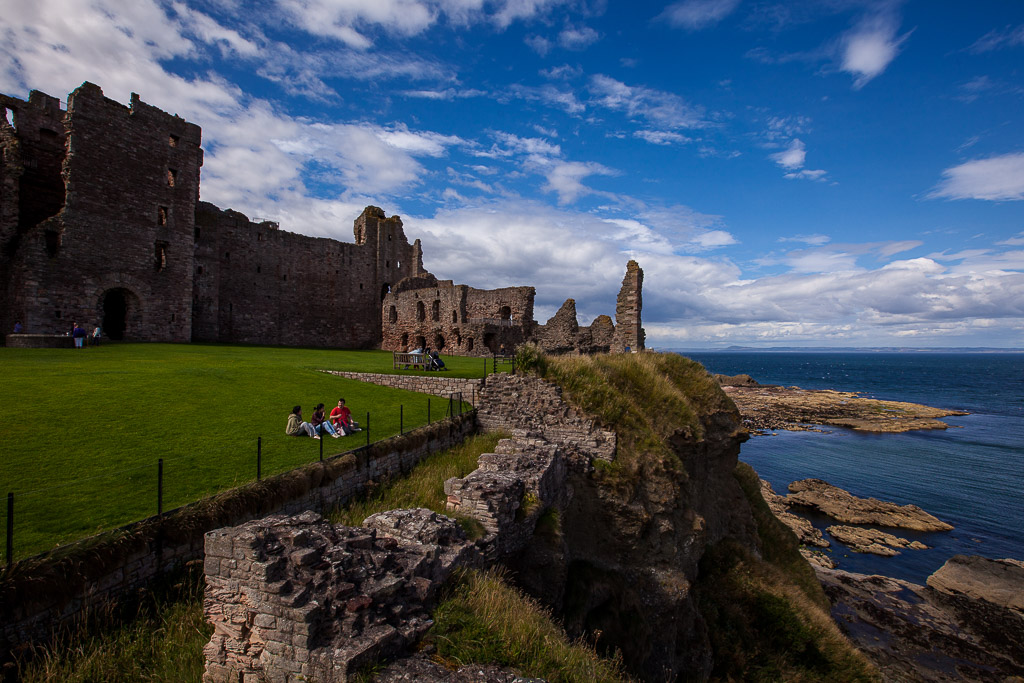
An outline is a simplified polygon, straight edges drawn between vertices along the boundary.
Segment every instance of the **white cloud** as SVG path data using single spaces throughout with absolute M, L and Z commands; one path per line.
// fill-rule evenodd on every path
M 943 170 L 943 179 L 928 196 L 933 198 L 942 197 L 954 199 L 980 199 L 997 201 L 1016 200 L 1024 199 L 1024 153 L 1012 153 L 998 156 L 974 160 Z
M 815 234 L 811 235 L 796 235 L 789 237 L 782 237 L 778 238 L 778 242 L 799 242 L 817 246 L 824 245 L 831 241 L 830 236 L 819 234 Z
M 987 52 L 998 49 L 1020 46 L 1024 45 L 1024 24 L 1015 27 L 1007 26 L 1002 29 L 994 29 L 977 40 L 968 50 L 975 53 Z
M 615 111 L 625 112 L 630 118 L 641 118 L 663 129 L 700 128 L 708 125 L 700 108 L 690 105 L 681 97 L 673 93 L 640 86 L 631 86 L 607 76 L 598 74 L 590 79 L 589 88 L 593 96 L 593 103 Z
M 900 21 L 894 12 L 885 10 L 867 17 L 843 36 L 841 43 L 841 69 L 854 75 L 854 88 L 859 89 L 883 72 L 899 53 L 901 45 L 910 35 L 896 36 Z
M 543 36 L 537 35 L 531 35 L 524 38 L 524 43 L 542 57 L 545 57 L 551 50 L 553 46 L 552 42 Z
M 581 50 L 585 49 L 600 39 L 599 33 L 595 30 L 589 27 L 584 26 L 582 27 L 568 27 L 559 33 L 558 42 L 561 47 L 568 50 Z
M 691 139 L 681 134 L 669 131 L 647 130 L 635 131 L 633 136 L 653 144 L 662 145 L 666 146 L 676 144 L 683 144 L 691 141 Z
M 1000 245 L 1019 246 L 1024 246 L 1024 232 L 1020 232 L 1015 236 L 1002 241 L 996 243 Z
M 593 175 L 616 175 L 615 171 L 595 162 L 559 162 L 549 163 L 545 161 L 540 164 L 544 167 L 544 174 L 547 181 L 543 188 L 557 193 L 559 204 L 565 204 L 573 202 L 581 196 L 593 192 L 588 186 L 583 185 L 582 180 Z
M 799 179 L 817 181 L 822 181 L 826 180 L 827 172 L 821 169 L 804 169 L 784 174 L 783 178 L 790 179 Z
M 669 5 L 658 18 L 666 20 L 672 26 L 689 30 L 698 30 L 717 23 L 733 12 L 739 4 L 739 0 L 682 0 Z
M 806 146 L 800 139 L 793 139 L 785 150 L 771 155 L 771 158 L 781 167 L 788 170 L 793 170 L 801 168 L 804 165 L 806 156 Z

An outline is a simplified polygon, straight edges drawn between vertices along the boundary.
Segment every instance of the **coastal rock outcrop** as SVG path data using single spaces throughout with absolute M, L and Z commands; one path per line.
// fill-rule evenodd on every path
M 821 430 L 814 425 L 827 425 L 869 432 L 901 432 L 924 429 L 946 429 L 950 426 L 938 418 L 968 414 L 962 411 L 940 409 L 918 404 L 865 398 L 856 393 L 827 390 L 807 390 L 796 387 L 785 387 L 747 382 L 744 375 L 722 378 L 722 388 L 740 410 L 745 426 L 756 434 L 780 430 L 798 431 Z
M 869 528 L 840 525 L 834 525 L 827 528 L 829 534 L 855 551 L 861 553 L 869 553 L 882 556 L 894 556 L 900 553 L 898 549 L 906 548 L 915 549 L 925 549 L 929 547 L 918 541 L 912 541 L 878 530 Z
M 929 578 L 927 587 L 888 577 L 855 574 L 837 570 L 817 569 L 816 573 L 832 604 L 833 617 L 848 636 L 876 665 L 887 680 L 908 681 L 969 681 L 1004 682 L 1024 678 L 1024 612 L 1019 605 L 1024 592 L 1024 567 L 1014 561 L 955 556 Z
M 903 528 L 919 531 L 943 531 L 952 530 L 953 526 L 940 520 L 915 505 L 899 505 L 895 503 L 869 498 L 865 499 L 857 497 L 842 489 L 822 480 L 812 478 L 794 482 L 789 485 L 790 494 L 786 498 L 788 503 L 813 508 L 839 521 L 851 524 L 869 524 L 887 527 Z
M 767 504 L 774 515 L 794 532 L 801 544 L 825 548 L 830 546 L 829 542 L 825 540 L 820 530 L 816 528 L 805 518 L 790 512 L 787 498 L 776 493 L 768 482 L 761 478 L 761 494 Z

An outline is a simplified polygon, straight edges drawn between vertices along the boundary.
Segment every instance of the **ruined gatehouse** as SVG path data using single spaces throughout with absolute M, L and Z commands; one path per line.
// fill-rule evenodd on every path
M 128 107 L 106 97 L 97 85 L 85 83 L 68 96 L 66 106 L 55 97 L 33 90 L 27 101 L 0 94 L 0 325 L 6 331 L 20 320 L 28 333 L 63 334 L 77 321 L 88 328 L 99 326 L 113 339 L 173 342 L 207 341 L 326 347 L 403 349 L 422 345 L 460 354 L 485 355 L 532 340 L 551 352 L 639 351 L 645 342 L 640 321 L 642 270 L 630 261 L 616 310 L 617 325 L 602 315 L 589 327 L 579 327 L 571 298 L 545 326 L 533 321 L 534 288 L 517 286 L 486 291 L 438 279 L 424 269 L 420 240 L 409 243 L 399 216 L 387 217 L 382 209 L 368 206 L 354 222 L 353 243 L 286 232 L 274 221 L 256 219 L 200 201 L 201 128 L 144 102 L 133 92 Z

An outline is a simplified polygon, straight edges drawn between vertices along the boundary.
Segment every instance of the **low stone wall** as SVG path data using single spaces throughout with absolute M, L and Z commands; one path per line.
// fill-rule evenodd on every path
M 5 338 L 6 346 L 12 348 L 74 348 L 74 341 L 72 337 L 68 335 L 36 334 L 8 334 Z
M 581 464 L 586 465 L 594 458 L 610 461 L 615 458 L 617 439 L 614 431 L 602 429 L 592 420 L 580 414 L 563 400 L 561 387 L 532 376 L 497 374 L 489 377 L 480 393 L 478 419 L 481 428 L 488 431 L 505 431 L 517 436 L 539 436 L 561 447 L 570 466 Z
M 477 415 L 487 415 L 490 427 L 519 433 L 478 458 L 478 468 L 465 477 L 445 481 L 446 509 L 475 518 L 486 530 L 485 536 L 471 543 L 453 520 L 426 510 L 394 510 L 367 518 L 361 527 L 332 526 L 316 515 L 268 518 L 230 529 L 219 529 L 207 534 L 205 613 L 216 629 L 205 649 L 206 663 L 204 683 L 223 683 L 252 680 L 285 683 L 312 678 L 323 683 L 346 683 L 364 665 L 403 654 L 431 625 L 429 611 L 442 584 L 454 568 L 490 564 L 523 552 L 536 532 L 538 522 L 551 507 L 562 513 L 573 495 L 568 483 L 569 457 L 580 470 L 589 471 L 593 458 L 614 458 L 615 434 L 598 428 L 563 402 L 558 388 L 539 379 L 497 375 L 490 378 Z
M 435 376 L 381 374 L 383 373 L 366 373 L 325 370 L 330 374 L 354 380 L 448 398 L 452 395 L 461 392 L 463 396 L 463 400 L 476 406 L 476 399 L 487 380 L 481 379 L 458 378 L 446 376 L 442 373 Z
M 368 482 L 406 472 L 428 454 L 455 446 L 476 430 L 475 412 L 440 421 L 377 443 L 213 496 L 170 512 L 161 517 L 154 517 L 18 562 L 0 578 L 0 661 L 6 660 L 15 649 L 29 643 L 47 641 L 56 630 L 95 608 L 145 586 L 160 574 L 204 555 L 204 535 L 208 530 L 235 525 L 273 513 L 294 514 L 308 509 L 323 512 L 361 492 Z

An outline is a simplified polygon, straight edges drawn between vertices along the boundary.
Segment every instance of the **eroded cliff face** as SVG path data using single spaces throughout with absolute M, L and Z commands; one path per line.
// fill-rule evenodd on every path
M 617 458 L 611 465 L 598 461 L 595 467 L 573 469 L 569 475 L 570 500 L 559 512 L 558 531 L 542 528 L 526 551 L 506 560 L 521 586 L 550 605 L 561 617 L 570 636 L 584 636 L 606 651 L 620 650 L 628 670 L 643 680 L 660 681 L 680 677 L 704 679 L 711 673 L 713 658 L 708 634 L 693 591 L 700 562 L 708 546 L 729 537 L 756 554 L 758 537 L 748 502 L 733 474 L 742 442 L 747 438 L 730 403 L 711 399 L 712 411 L 694 409 L 687 417 L 656 426 L 659 444 L 621 434 Z M 502 407 L 510 414 L 529 412 L 530 393 L 524 392 Z M 701 383 L 699 389 L 715 392 L 717 388 Z M 584 397 L 567 394 L 570 401 Z M 648 383 L 636 388 L 646 392 Z

